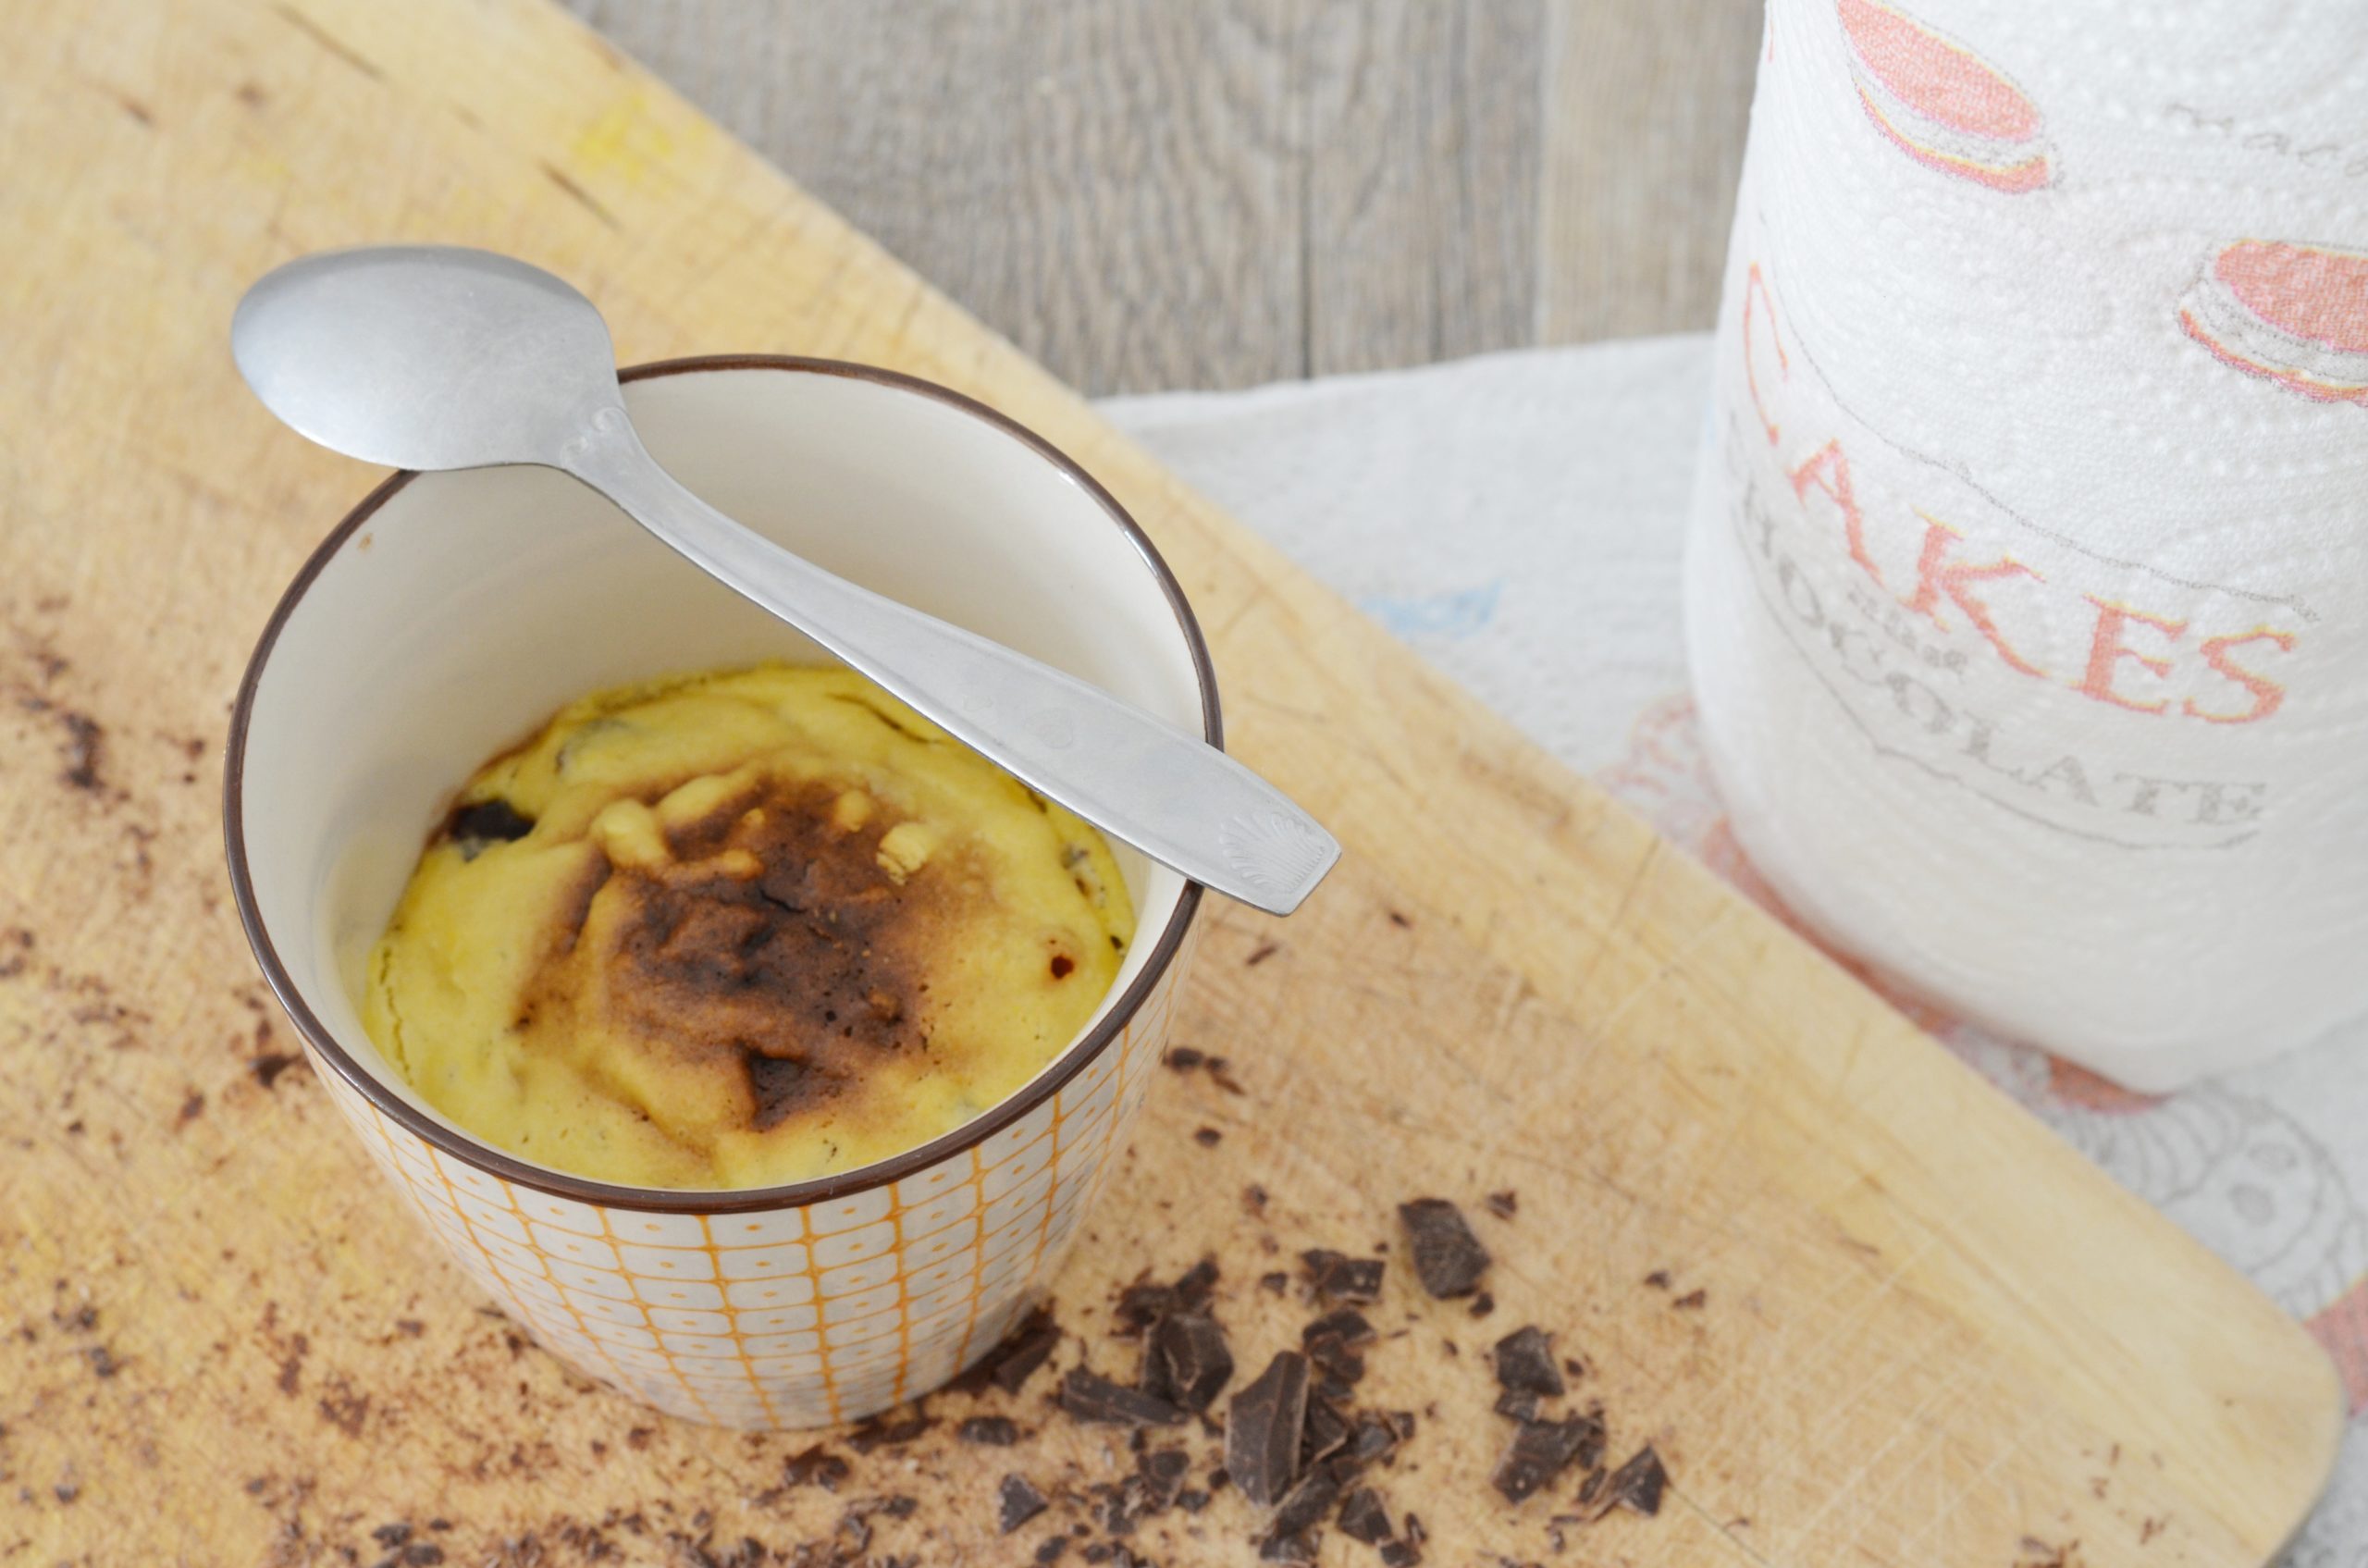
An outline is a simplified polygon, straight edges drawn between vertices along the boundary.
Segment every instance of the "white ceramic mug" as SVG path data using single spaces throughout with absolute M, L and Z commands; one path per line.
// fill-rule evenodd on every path
M 420 1100 L 374 1049 L 355 1008 L 361 966 L 455 790 L 483 761 L 582 693 L 645 676 L 778 658 L 825 662 L 816 646 L 667 552 L 598 495 L 547 469 L 511 468 L 392 477 L 340 522 L 288 590 L 258 645 L 236 706 L 228 754 L 225 827 L 236 902 L 259 961 L 337 1104 L 464 1268 L 567 1362 L 670 1413 L 739 1426 L 796 1426 L 859 1417 L 936 1387 L 992 1348 L 1046 1280 L 1110 1167 L 1161 1053 L 1200 887 L 1116 844 L 1141 932 L 1110 994 L 1080 1036 L 1020 1092 L 971 1122 L 903 1155 L 855 1171 L 772 1189 L 691 1191 L 620 1186 L 567 1175 L 486 1145 Z M 650 451 L 681 479 L 732 516 L 837 574 L 1063 668 L 1216 743 L 1220 715 L 1208 653 L 1182 592 L 1147 539 L 1105 490 L 1042 439 L 966 398 L 911 377 L 831 361 L 740 357 L 668 362 L 625 373 L 625 399 Z

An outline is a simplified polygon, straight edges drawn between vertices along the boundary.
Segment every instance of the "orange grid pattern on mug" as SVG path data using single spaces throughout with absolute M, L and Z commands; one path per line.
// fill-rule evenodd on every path
M 1140 1105 L 1166 1038 L 1180 954 L 1119 1036 L 1054 1095 L 1010 1126 L 904 1179 L 802 1206 L 728 1214 L 668 1214 L 589 1204 L 505 1180 L 434 1148 L 379 1112 L 331 1070 L 319 1074 L 371 1153 L 465 1269 L 554 1352 L 595 1377 L 671 1413 L 730 1426 L 808 1426 L 860 1417 L 937 1386 L 997 1341 L 1060 1259 L 1113 1165 L 1111 1156 Z

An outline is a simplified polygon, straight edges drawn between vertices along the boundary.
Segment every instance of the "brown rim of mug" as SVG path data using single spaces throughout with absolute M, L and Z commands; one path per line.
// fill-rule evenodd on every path
M 283 627 L 315 579 L 352 535 L 416 475 L 407 470 L 389 476 L 352 509 L 317 547 L 284 592 L 254 648 L 237 695 L 225 751 L 224 835 L 234 899 L 242 927 L 269 986 L 311 1048 L 382 1114 L 436 1148 L 518 1185 L 601 1206 L 656 1212 L 709 1214 L 797 1206 L 885 1186 L 985 1141 L 1042 1105 L 1114 1043 L 1174 961 L 1202 897 L 1202 885 L 1189 882 L 1135 981 L 1081 1041 L 1018 1093 L 979 1117 L 910 1151 L 853 1170 L 780 1186 L 753 1189 L 679 1190 L 616 1185 L 542 1168 L 470 1137 L 407 1104 L 354 1060 L 310 1009 L 288 973 L 260 917 L 248 868 L 242 820 L 242 780 L 247 734 L 259 681 Z M 623 383 L 708 371 L 779 370 L 864 380 L 931 398 L 983 422 L 1020 441 L 1079 485 L 1121 530 L 1155 576 L 1187 643 L 1201 699 L 1204 735 L 1210 745 L 1222 745 L 1222 722 L 1213 665 L 1198 623 L 1176 578 L 1148 537 L 1100 483 L 1042 436 L 972 398 L 919 377 L 852 362 L 782 355 L 735 354 L 670 359 L 623 369 Z

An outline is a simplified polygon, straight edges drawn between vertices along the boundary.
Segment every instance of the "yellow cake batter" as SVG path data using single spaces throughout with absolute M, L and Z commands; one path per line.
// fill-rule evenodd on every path
M 1133 930 L 1132 906 L 1103 838 L 849 671 L 770 665 L 603 691 L 568 706 L 531 743 L 486 765 L 423 858 L 368 967 L 364 1022 L 382 1052 L 427 1102 L 478 1138 L 534 1161 L 606 1181 L 672 1188 L 765 1186 L 850 1168 L 918 1146 L 987 1109 L 1021 1086 L 1077 1035 L 1113 983 Z

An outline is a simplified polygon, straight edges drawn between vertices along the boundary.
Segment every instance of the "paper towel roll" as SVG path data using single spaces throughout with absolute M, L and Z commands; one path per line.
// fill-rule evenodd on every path
M 1955 1009 L 2142 1088 L 2161 1089 L 2299 1043 L 2368 1005 L 2368 7 L 2350 0 L 2232 0 L 2172 7 L 2140 0 L 1772 0 L 1721 312 L 1715 402 L 1689 545 L 1686 635 L 1707 738 L 1742 844 L 1775 888 L 1837 943 Z

